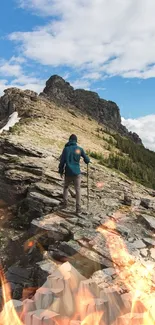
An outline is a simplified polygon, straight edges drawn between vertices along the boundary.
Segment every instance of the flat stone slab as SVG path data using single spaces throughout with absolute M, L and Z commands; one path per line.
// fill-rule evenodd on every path
M 30 281 L 32 273 L 32 269 L 29 270 L 21 268 L 22 267 L 11 266 L 6 273 L 6 277 L 8 281 L 14 283 L 19 284 L 23 284 L 24 282 L 29 283 L 30 286 L 34 285 L 33 284 L 31 279 Z
M 84 247 L 82 247 L 76 242 L 72 240 L 68 241 L 70 242 L 62 242 L 59 247 L 61 250 L 65 252 L 71 256 L 75 255 L 77 253 L 91 261 L 93 263 L 97 263 L 103 265 L 103 266 L 112 267 L 113 265 L 112 261 L 111 261 L 108 259 L 103 257 L 97 253 L 88 249 Z
M 42 203 L 49 206 L 53 207 L 58 206 L 60 205 L 60 201 L 56 199 L 46 196 L 40 193 L 31 191 L 28 196 L 30 198 L 34 200 Z
M 143 214 L 145 215 L 141 215 L 141 216 L 144 220 L 150 227 L 151 229 L 155 229 L 155 217 L 153 217 L 149 215 Z
M 48 236 L 48 238 L 50 238 L 54 240 L 62 241 L 66 239 L 70 233 L 70 230 L 68 226 L 68 222 L 67 222 L 62 218 L 58 216 L 53 213 L 53 214 L 47 216 L 43 218 L 38 219 L 34 219 L 31 223 L 32 227 L 32 230 L 34 234 L 39 231 L 45 231 L 45 236 Z M 47 235 L 46 234 L 47 231 Z M 72 226 L 73 228 L 73 225 Z
M 6 179 L 11 180 L 13 182 L 23 182 L 28 181 L 32 183 L 37 181 L 42 178 L 40 177 L 42 176 L 33 175 L 35 174 L 26 171 L 14 169 L 10 169 L 10 170 L 5 171 L 5 175 Z
M 148 255 L 148 249 L 144 248 L 145 249 L 141 249 L 140 252 L 143 257 L 147 257 Z
M 48 230 L 53 229 L 54 226 L 66 226 L 66 227 L 68 226 L 68 222 L 67 221 L 66 223 L 64 218 L 62 218 L 55 213 L 51 213 L 53 214 L 50 214 L 42 218 L 38 219 L 34 219 L 31 223 L 33 225 L 42 229 L 46 229 Z
M 141 240 L 138 240 L 134 241 L 132 244 L 131 242 L 131 247 L 134 249 L 141 249 L 146 247 L 146 244 Z
M 155 246 L 155 240 L 148 237 L 149 238 L 143 238 L 143 241 L 147 244 L 153 246 Z
M 45 195 L 49 196 L 50 197 L 62 197 L 62 188 L 60 184 L 58 189 L 58 186 L 57 188 L 55 184 L 52 184 L 39 182 L 35 184 L 35 188 Z

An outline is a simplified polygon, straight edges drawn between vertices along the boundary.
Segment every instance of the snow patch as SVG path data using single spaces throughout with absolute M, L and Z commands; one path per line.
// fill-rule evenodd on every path
M 0 134 L 4 131 L 8 131 L 10 127 L 12 127 L 17 123 L 19 122 L 20 118 L 18 116 L 18 112 L 16 112 L 12 113 L 9 117 L 9 120 L 8 121 L 4 127 L 0 129 Z

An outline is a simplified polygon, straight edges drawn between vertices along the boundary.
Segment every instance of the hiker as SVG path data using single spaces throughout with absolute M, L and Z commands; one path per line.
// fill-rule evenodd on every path
M 68 188 L 71 183 L 74 183 L 74 185 L 76 193 L 76 215 L 80 214 L 81 210 L 81 188 L 80 190 L 81 182 L 80 159 L 81 157 L 83 158 L 85 163 L 88 164 L 90 161 L 89 157 L 86 154 L 82 148 L 77 145 L 77 136 L 73 134 L 69 137 L 69 141 L 65 146 L 62 153 L 59 166 L 59 172 L 62 178 L 63 176 L 64 170 L 65 168 L 65 179 L 63 195 L 63 208 L 67 208 L 68 198 Z

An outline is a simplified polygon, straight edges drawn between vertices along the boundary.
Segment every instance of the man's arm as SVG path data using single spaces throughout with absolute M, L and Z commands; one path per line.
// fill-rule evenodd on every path
M 65 154 L 65 147 L 64 149 L 61 156 L 59 166 L 59 171 L 60 175 L 63 175 L 65 163 L 66 163 Z
M 90 163 L 90 159 L 89 158 L 86 154 L 84 150 L 82 148 L 81 154 L 82 158 L 83 158 L 85 163 L 88 164 Z

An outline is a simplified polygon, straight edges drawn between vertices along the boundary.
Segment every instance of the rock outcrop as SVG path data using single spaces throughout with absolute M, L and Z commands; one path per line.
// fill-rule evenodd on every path
M 105 127 L 119 133 L 124 136 L 130 137 L 134 142 L 138 144 L 142 144 L 142 141 L 136 133 L 128 132 L 125 126 L 121 125 L 121 119 L 119 107 L 114 102 L 105 100 L 100 98 L 98 94 L 94 92 L 81 89 L 74 90 L 72 86 L 62 78 L 54 74 L 46 83 L 46 87 L 40 95 L 40 99 L 36 92 L 28 90 L 22 91 L 16 88 L 9 88 L 4 91 L 5 95 L 0 98 L 0 130 L 6 124 L 8 120 L 10 115 L 16 111 L 18 112 L 19 117 L 26 118 L 38 117 L 40 116 L 39 112 L 35 108 L 34 103 L 38 101 L 42 98 L 46 99 L 64 107 L 72 107 L 76 112 L 76 109 L 84 114 L 86 114 L 97 121 L 101 124 L 105 125 Z
M 16 111 L 18 112 L 19 116 L 23 118 L 27 117 L 32 118 L 33 116 L 36 117 L 38 116 L 36 111 L 33 110 L 34 105 L 32 104 L 37 101 L 37 97 L 38 97 L 37 93 L 34 92 L 29 90 L 21 91 L 20 89 L 16 88 L 9 88 L 4 91 L 4 95 L 0 98 L 0 129 L 6 124 L 8 120 L 10 115 Z
M 46 87 L 40 95 L 46 97 L 50 100 L 60 105 L 65 106 L 73 106 L 79 110 L 83 113 L 88 115 L 94 119 L 95 119 L 100 123 L 117 132 L 124 136 L 131 138 L 134 142 L 138 144 L 142 144 L 142 141 L 136 133 L 128 132 L 125 126 L 121 125 L 121 117 L 119 108 L 116 103 L 102 99 L 100 98 L 98 94 L 94 92 L 81 89 L 74 89 L 71 85 L 62 78 L 56 75 L 50 77 L 46 83 Z

